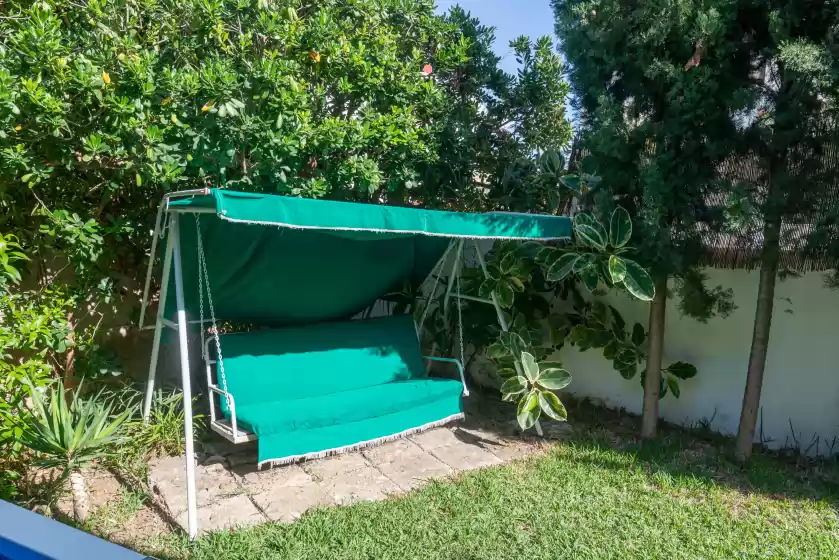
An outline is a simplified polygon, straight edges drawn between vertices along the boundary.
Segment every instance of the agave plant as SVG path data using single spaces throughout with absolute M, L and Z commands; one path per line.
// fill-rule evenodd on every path
M 17 441 L 38 455 L 34 465 L 43 468 L 61 468 L 61 479 L 69 479 L 72 493 L 74 514 L 77 521 L 82 522 L 86 519 L 88 510 L 88 498 L 85 481 L 81 469 L 106 456 L 111 446 L 122 441 L 120 434 L 122 426 L 132 413 L 131 408 L 118 415 L 113 415 L 111 406 L 100 402 L 101 393 L 89 399 L 75 398 L 68 404 L 62 382 L 58 381 L 43 392 L 32 387 L 32 413 L 23 417 L 8 417 L 3 420 L 16 424 L 21 431 Z

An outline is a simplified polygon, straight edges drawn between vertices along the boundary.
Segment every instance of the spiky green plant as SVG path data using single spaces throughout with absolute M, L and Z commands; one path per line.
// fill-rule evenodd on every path
M 81 470 L 94 462 L 107 456 L 111 447 L 124 439 L 120 434 L 122 426 L 132 413 L 131 408 L 118 415 L 113 414 L 111 405 L 101 402 L 101 393 L 91 398 L 67 399 L 62 381 L 59 380 L 42 392 L 33 387 L 31 392 L 32 412 L 24 417 L 11 417 L 3 419 L 17 425 L 20 429 L 19 442 L 37 455 L 34 465 L 43 468 L 60 468 L 62 479 L 69 479 L 72 492 L 74 515 L 77 521 L 84 522 L 88 511 L 88 500 L 85 482 Z

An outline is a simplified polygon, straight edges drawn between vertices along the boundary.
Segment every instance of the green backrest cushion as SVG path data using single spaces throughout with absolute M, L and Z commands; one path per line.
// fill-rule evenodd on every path
M 222 335 L 220 339 L 228 391 L 233 395 L 237 408 L 257 403 L 300 398 L 346 391 L 402 380 L 423 378 L 426 374 L 413 320 L 409 314 L 364 320 L 317 324 L 295 327 Z M 222 409 L 228 408 L 222 398 Z

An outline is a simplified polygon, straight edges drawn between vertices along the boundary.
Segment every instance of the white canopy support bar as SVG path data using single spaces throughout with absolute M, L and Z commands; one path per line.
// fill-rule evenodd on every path
M 174 198 L 179 198 L 210 194 L 208 188 L 202 189 L 195 189 L 169 193 L 165 194 L 158 208 L 153 232 L 151 248 L 144 287 L 139 322 L 139 328 L 143 330 L 145 315 L 148 304 L 148 300 L 157 247 L 158 238 L 162 237 L 162 233 L 165 228 L 165 215 L 169 209 L 168 208 L 169 201 Z
M 194 539 L 197 534 L 197 514 L 194 443 L 191 385 L 191 378 L 189 361 L 186 312 L 184 300 L 182 267 L 179 230 L 179 216 L 173 215 L 170 219 L 170 237 L 173 247 L 173 257 L 177 312 L 180 360 L 183 392 L 185 454 L 185 467 L 187 482 L 188 528 L 189 538 Z
M 143 417 L 144 423 L 148 423 L 153 397 L 156 374 L 158 363 L 162 329 L 164 324 L 165 304 L 168 290 L 168 283 L 173 253 L 174 245 L 171 235 L 168 240 L 165 252 L 163 266 L 163 278 L 160 290 L 159 301 L 154 328 L 155 329 L 145 398 L 143 410 Z

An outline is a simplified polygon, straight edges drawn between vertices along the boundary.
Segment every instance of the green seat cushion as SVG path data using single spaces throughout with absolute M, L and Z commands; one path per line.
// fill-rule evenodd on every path
M 290 438 L 297 437 L 293 432 L 315 429 L 333 425 L 350 423 L 407 410 L 443 399 L 458 399 L 463 389 L 461 382 L 448 379 L 428 378 L 395 382 L 337 393 L 331 393 L 304 398 L 237 406 L 237 422 L 261 437 L 269 434 L 288 433 Z
M 307 454 L 339 449 L 348 446 L 381 439 L 447 419 L 462 412 L 462 401 L 459 393 L 452 393 L 445 397 L 422 405 L 381 416 L 377 416 L 353 422 L 343 423 L 315 429 L 284 433 L 271 434 L 258 437 L 258 462 L 283 459 Z
M 406 314 L 365 320 L 318 324 L 224 335 L 220 337 L 227 389 L 234 397 L 237 410 L 259 403 L 297 399 L 347 391 L 399 381 L 423 378 L 426 373 L 412 317 Z M 222 398 L 222 408 L 227 416 L 226 401 Z

